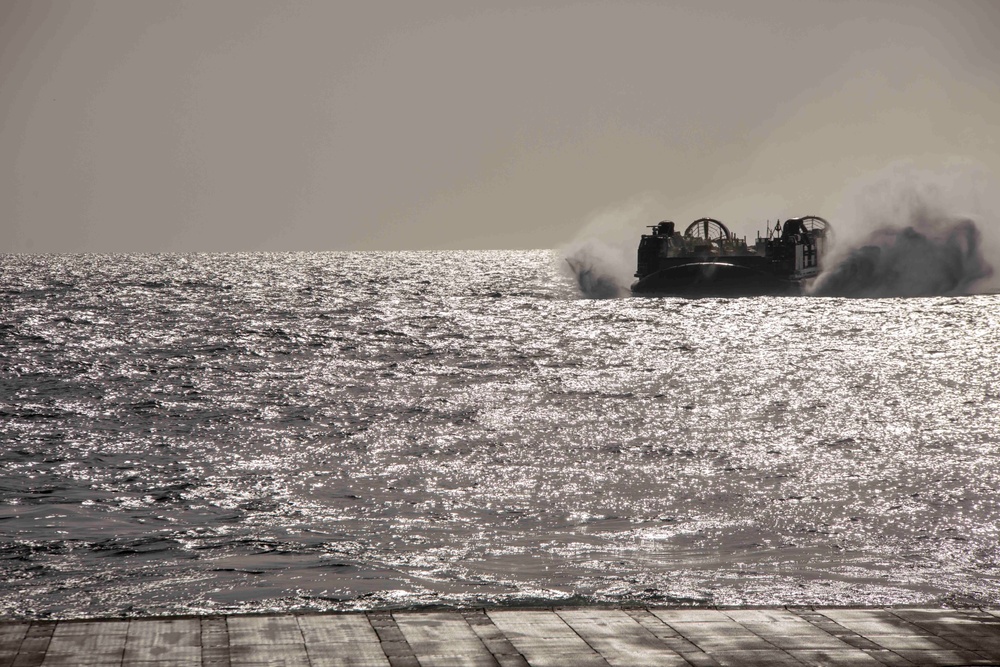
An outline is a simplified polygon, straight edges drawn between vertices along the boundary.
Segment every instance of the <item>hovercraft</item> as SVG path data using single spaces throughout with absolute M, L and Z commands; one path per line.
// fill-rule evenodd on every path
M 693 222 L 681 233 L 676 230 L 673 221 L 663 221 L 651 227 L 652 232 L 642 235 L 638 249 L 637 280 L 631 287 L 632 294 L 649 296 L 717 297 L 801 295 L 818 274 L 821 259 L 826 248 L 831 230 L 829 222 L 817 216 L 804 216 L 769 225 L 765 237 L 758 234 L 754 246 L 733 235 L 723 222 L 710 218 L 701 218 Z

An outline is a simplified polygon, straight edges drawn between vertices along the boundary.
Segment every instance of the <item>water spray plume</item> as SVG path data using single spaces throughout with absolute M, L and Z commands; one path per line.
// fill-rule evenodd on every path
M 662 207 L 649 197 L 643 197 L 594 214 L 580 233 L 560 251 L 560 269 L 575 280 L 583 297 L 600 299 L 621 297 L 628 294 L 636 268 L 637 231 L 659 220 L 662 215 Z
M 575 277 L 578 286 L 581 292 L 585 297 L 599 299 L 617 298 L 626 294 L 626 288 L 622 282 L 608 266 L 602 257 L 606 252 L 606 248 L 595 249 L 589 245 L 578 249 L 572 256 L 564 258 L 568 267 Z
M 826 267 L 813 286 L 812 294 L 820 296 L 871 297 L 903 297 L 971 294 L 996 289 L 993 267 L 1000 258 L 1000 201 L 995 181 L 982 169 L 963 164 L 935 171 L 922 170 L 907 164 L 894 166 L 853 186 L 847 200 L 849 204 L 836 218 L 835 247 L 825 262 Z

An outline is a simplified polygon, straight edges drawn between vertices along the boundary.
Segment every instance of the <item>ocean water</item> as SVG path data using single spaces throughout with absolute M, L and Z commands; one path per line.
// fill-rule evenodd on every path
M 663 298 L 581 299 L 551 251 L 186 255 L 0 256 L 0 617 L 61 617 L 204 612 L 390 608 L 403 606 L 610 603 L 691 604 L 1000 604 L 1000 295 L 902 299 L 777 298 L 684 300 Z

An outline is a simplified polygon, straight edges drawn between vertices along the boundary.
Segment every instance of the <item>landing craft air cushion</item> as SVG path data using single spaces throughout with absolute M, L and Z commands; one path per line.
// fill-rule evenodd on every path
M 632 294 L 648 296 L 725 297 L 802 294 L 819 272 L 819 264 L 827 245 L 830 228 L 828 221 L 816 216 L 788 219 L 769 228 L 766 236 L 758 236 L 753 247 L 748 246 L 746 240 L 735 237 L 723 223 L 711 218 L 702 218 L 694 221 L 680 234 L 672 221 L 663 221 L 652 227 L 652 233 L 642 235 L 638 249 L 637 280 L 631 287 Z

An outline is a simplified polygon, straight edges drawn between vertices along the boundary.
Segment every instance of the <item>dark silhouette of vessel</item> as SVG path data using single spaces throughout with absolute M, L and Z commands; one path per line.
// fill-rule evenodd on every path
M 819 266 L 831 232 L 829 222 L 817 216 L 807 216 L 776 223 L 773 228 L 769 223 L 766 236 L 758 235 L 754 245 L 749 247 L 745 239 L 736 238 L 723 223 L 711 218 L 702 218 L 694 221 L 680 234 L 672 221 L 663 221 L 651 227 L 652 233 L 642 235 L 639 246 L 636 281 L 631 288 L 632 294 L 653 296 L 724 297 L 802 294 L 819 272 Z

